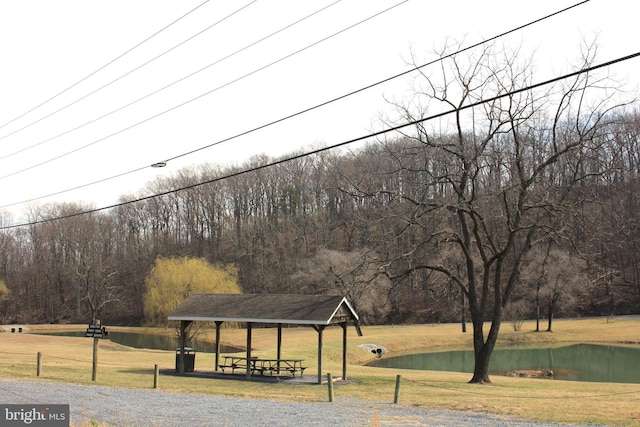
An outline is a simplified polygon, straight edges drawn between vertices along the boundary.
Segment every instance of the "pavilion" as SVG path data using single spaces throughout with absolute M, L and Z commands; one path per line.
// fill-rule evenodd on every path
M 342 377 L 345 381 L 347 377 L 347 325 L 351 321 L 354 325 L 359 336 L 363 336 L 359 324 L 359 317 L 347 299 L 341 296 L 310 295 L 238 294 L 192 294 L 168 316 L 169 320 L 180 321 L 180 342 L 179 371 L 184 374 L 184 352 L 186 340 L 186 329 L 193 321 L 210 321 L 216 324 L 216 345 L 215 370 L 218 371 L 220 364 L 220 328 L 223 322 L 237 322 L 246 323 L 247 334 L 246 343 L 246 359 L 251 360 L 251 347 L 252 325 L 257 324 L 277 324 L 277 359 L 281 360 L 282 334 L 282 325 L 309 325 L 318 333 L 318 384 L 322 383 L 322 361 L 323 331 L 327 326 L 338 325 L 343 328 L 342 369 Z M 247 378 L 251 378 L 251 370 L 247 369 Z

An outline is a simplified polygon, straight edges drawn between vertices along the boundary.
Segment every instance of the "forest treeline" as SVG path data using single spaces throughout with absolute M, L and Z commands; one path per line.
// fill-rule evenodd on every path
M 445 209 L 421 210 L 420 216 L 435 216 L 420 223 L 406 221 L 407 216 L 417 215 L 412 206 L 447 197 L 447 162 L 431 153 L 429 145 L 410 138 L 399 137 L 392 140 L 374 142 L 351 152 L 327 151 L 176 192 L 170 191 L 266 164 L 274 159 L 260 155 L 239 166 L 197 165 L 151 182 L 135 194 L 123 196 L 122 201 L 168 192 L 162 196 L 123 205 L 110 210 L 58 219 L 90 208 L 79 204 L 45 204 L 31 207 L 27 215 L 36 225 L 0 231 L 0 279 L 9 291 L 2 294 L 0 317 L 6 323 L 85 322 L 95 311 L 107 324 L 142 324 L 145 280 L 158 257 L 193 257 L 236 268 L 243 293 L 326 293 L 347 295 L 368 323 L 444 322 L 461 320 L 464 304 L 460 289 L 445 275 L 419 267 L 427 249 L 422 243 L 431 239 L 429 221 L 447 221 Z M 550 210 L 563 209 L 563 238 L 550 239 L 531 252 L 523 268 L 506 317 L 513 319 L 534 317 L 536 310 L 554 309 L 557 316 L 575 316 L 638 313 L 640 308 L 640 286 L 638 250 L 640 243 L 640 115 L 632 110 L 608 118 L 598 131 L 596 149 L 578 163 L 559 162 L 549 169 L 536 185 L 543 189 Z M 476 192 L 490 192 L 503 187 L 510 176 L 486 163 Z M 570 200 L 554 207 L 579 171 L 580 178 Z M 405 274 L 391 276 L 384 267 L 392 263 L 402 263 Z M 509 138 L 496 137 L 493 153 L 499 159 L 501 144 L 510 144 Z M 535 164 L 536 150 L 529 150 L 531 164 Z M 443 182 L 433 182 L 433 176 L 442 176 Z M 4 226 L 12 220 L 5 212 Z M 534 138 L 545 138 L 544 129 Z M 438 256 L 446 256 L 446 245 Z

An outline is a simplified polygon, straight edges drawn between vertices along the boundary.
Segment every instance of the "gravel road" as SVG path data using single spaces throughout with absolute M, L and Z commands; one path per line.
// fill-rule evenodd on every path
M 206 395 L 172 393 L 156 390 L 136 390 L 98 386 L 87 386 L 34 381 L 23 381 L 0 379 L 0 404 L 70 404 L 71 425 L 83 425 L 95 421 L 111 426 L 267 426 L 371 426 L 375 425 L 388 426 L 534 426 L 539 427 L 553 425 L 527 422 L 483 414 L 440 410 L 426 410 L 383 402 L 375 402 L 336 397 L 335 402 L 306 403 L 298 402 L 285 402 Z

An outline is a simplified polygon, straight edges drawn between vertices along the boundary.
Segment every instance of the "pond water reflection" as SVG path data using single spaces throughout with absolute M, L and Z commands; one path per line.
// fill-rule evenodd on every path
M 554 371 L 554 379 L 580 381 L 630 383 L 640 383 L 640 348 L 599 345 L 578 344 L 569 346 L 556 348 L 496 349 L 492 356 L 490 370 L 491 374 L 503 374 L 509 371 L 533 369 L 549 369 Z M 472 351 L 451 351 L 448 352 L 415 354 L 378 359 L 370 363 L 369 366 L 408 369 L 464 372 L 473 373 L 474 356 Z
M 108 339 L 116 343 L 135 348 L 140 348 L 166 350 L 176 350 L 179 346 L 179 340 L 174 337 L 145 333 L 127 332 L 109 331 Z M 196 340 L 191 346 L 195 351 L 213 353 L 215 352 L 215 343 L 201 340 Z M 85 331 L 67 331 L 63 332 L 41 333 L 48 335 L 83 337 L 85 336 Z M 241 351 L 242 349 L 236 347 L 221 345 L 221 353 L 225 353 Z

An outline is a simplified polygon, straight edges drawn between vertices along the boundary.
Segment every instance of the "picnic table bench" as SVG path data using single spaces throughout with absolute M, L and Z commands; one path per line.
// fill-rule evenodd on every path
M 255 357 L 248 359 L 246 357 L 224 356 L 224 363 L 218 366 L 224 374 L 225 369 L 230 368 L 232 373 L 237 369 L 245 370 L 250 369 L 252 374 L 258 373 L 261 375 L 269 374 L 270 375 L 279 374 L 282 372 L 288 372 L 295 377 L 297 372 L 302 377 L 306 367 L 302 366 L 303 359 L 267 359 Z

